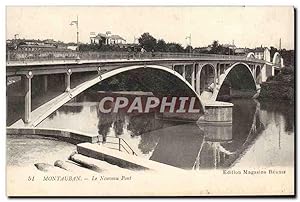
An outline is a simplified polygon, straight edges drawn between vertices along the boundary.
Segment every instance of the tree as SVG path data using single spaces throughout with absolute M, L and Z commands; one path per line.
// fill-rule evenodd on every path
M 189 45 L 187 45 L 185 49 L 186 54 L 187 53 L 189 53 L 193 52 L 193 47 Z
M 147 32 L 147 33 L 142 34 L 140 38 L 138 39 L 139 43 L 141 46 L 142 47 L 148 52 L 149 52 L 155 49 L 157 44 L 157 40 L 151 35 Z
M 230 47 L 226 47 L 220 44 L 219 43 L 217 40 L 214 40 L 211 46 L 211 49 L 209 53 L 214 54 L 220 54 L 224 55 L 229 54 L 233 54 L 233 50 L 230 50 Z
M 162 39 L 160 39 L 157 41 L 156 50 L 157 51 L 162 52 L 166 52 L 167 50 L 167 46 L 166 42 Z
M 170 52 L 184 52 L 184 49 L 181 44 L 176 43 L 172 42 L 173 43 L 167 43 L 167 51 Z
M 276 48 L 272 46 L 270 48 L 270 53 L 271 59 L 272 59 L 275 53 L 278 52 L 277 48 Z
M 214 40 L 212 44 L 212 48 L 210 52 L 214 54 L 217 54 L 218 50 L 219 44 L 217 40 Z
M 280 51 L 280 55 L 282 56 L 284 63 L 285 66 L 289 66 L 294 68 L 295 65 L 294 60 L 294 50 L 289 50 L 283 49 Z

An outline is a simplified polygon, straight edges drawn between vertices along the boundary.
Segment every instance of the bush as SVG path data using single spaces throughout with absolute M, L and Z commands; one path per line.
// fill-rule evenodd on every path
M 274 76 L 271 76 L 267 78 L 266 82 L 272 81 L 274 78 Z
M 266 82 L 261 85 L 261 89 L 260 98 L 267 99 L 271 99 L 288 100 L 293 101 L 294 99 L 294 69 L 289 67 L 285 68 L 283 68 L 279 74 L 275 76 L 269 77 Z
M 288 75 L 292 74 L 293 76 L 294 72 L 294 69 L 290 67 L 286 67 L 281 70 L 281 74 Z

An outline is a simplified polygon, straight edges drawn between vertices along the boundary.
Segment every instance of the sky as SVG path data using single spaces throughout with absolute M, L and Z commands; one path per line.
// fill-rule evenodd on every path
M 167 42 L 177 42 L 185 46 L 189 43 L 187 38 L 191 33 L 191 42 L 193 47 L 202 47 L 211 44 L 213 40 L 217 40 L 222 44 L 232 44 L 234 39 L 234 44 L 238 47 L 247 47 L 251 48 L 259 46 L 274 47 L 279 48 L 279 40 L 281 37 L 281 48 L 294 49 L 294 7 L 241 7 L 186 7 L 121 7 L 79 6 L 75 7 L 63 6 L 32 7 L 28 6 L 19 7 L 15 6 L 8 6 L 6 9 L 6 39 L 13 39 L 15 34 L 19 34 L 19 38 L 40 39 L 45 39 L 49 38 L 66 42 L 76 42 L 76 30 L 75 26 L 70 26 L 71 21 L 76 20 L 77 14 L 79 18 L 79 41 L 83 43 L 89 43 L 90 32 L 103 33 L 109 31 L 113 34 L 117 34 L 126 39 L 128 43 L 132 43 L 135 37 L 139 37 L 143 32 L 148 32 L 157 39 L 163 39 Z

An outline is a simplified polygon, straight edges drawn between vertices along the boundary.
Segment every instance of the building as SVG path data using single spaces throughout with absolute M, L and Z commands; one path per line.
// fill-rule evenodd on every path
M 90 40 L 91 44 L 100 44 L 111 45 L 118 44 L 116 45 L 122 44 L 126 44 L 126 40 L 120 36 L 118 35 L 113 35 L 109 32 L 104 33 L 106 34 L 100 33 L 99 33 L 96 35 L 93 34 L 90 36 Z
M 211 51 L 212 48 L 210 44 L 209 46 L 205 47 L 200 47 L 194 48 L 194 52 L 203 53 L 209 53 L 207 52 Z
M 233 44 L 223 44 L 221 45 L 223 48 L 223 52 L 224 50 L 223 54 L 233 55 L 235 52 L 236 46 Z
M 56 41 L 52 39 L 48 39 L 41 41 L 45 44 L 43 45 L 47 45 L 55 47 L 58 49 L 67 49 L 68 45 L 65 43 L 61 41 Z
M 271 57 L 269 48 L 265 47 L 261 47 L 263 46 L 259 47 L 258 47 L 252 50 L 251 52 L 255 53 L 254 54 L 254 56 L 255 58 L 267 61 L 271 62 L 269 61 L 271 61 Z
M 30 51 L 40 51 L 59 50 L 66 50 L 68 45 L 60 41 L 55 41 L 52 39 L 41 40 L 29 39 L 12 39 L 6 41 L 6 45 L 8 50 Z
M 246 48 L 235 48 L 234 51 L 234 55 L 246 55 L 248 53 L 248 49 Z
M 232 49 L 232 50 L 236 49 L 236 46 L 233 44 L 223 44 L 221 45 L 225 48 Z

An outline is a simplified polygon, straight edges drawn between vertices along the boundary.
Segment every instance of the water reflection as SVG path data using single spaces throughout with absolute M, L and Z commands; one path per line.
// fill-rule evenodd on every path
M 233 125 L 227 125 L 222 126 L 218 125 L 206 125 L 202 126 L 200 125 L 198 126 L 204 130 L 204 140 L 202 144 L 193 169 L 214 168 L 227 168 L 233 165 L 235 161 L 243 156 L 243 152 L 249 148 L 264 129 L 264 125 L 261 121 L 260 112 L 260 103 L 255 100 L 234 100 L 233 121 Z
M 276 163 L 289 161 L 293 161 L 293 158 L 285 159 L 287 155 L 293 156 L 294 149 L 293 146 L 293 115 L 283 110 L 274 110 L 267 107 L 264 103 L 260 103 L 255 100 L 233 100 L 233 125 L 218 125 L 200 124 L 166 120 L 160 118 L 160 114 L 153 113 L 145 114 L 127 114 L 124 112 L 105 114 L 99 112 L 98 107 L 99 95 L 95 94 L 84 93 L 71 102 L 67 103 L 38 126 L 42 127 L 70 128 L 92 133 L 97 133 L 105 139 L 109 136 L 122 137 L 139 156 L 170 165 L 186 169 L 205 169 L 226 168 L 239 165 L 245 165 L 253 160 L 255 155 L 255 162 L 260 162 L 259 166 L 275 165 L 271 158 L 262 160 L 261 153 L 271 157 L 273 152 L 277 153 Z M 263 143 L 268 145 L 268 150 L 264 150 L 264 145 L 257 149 L 256 145 Z M 285 109 L 281 105 L 276 109 Z M 243 159 L 252 159 L 245 163 Z M 279 133 L 272 129 L 279 129 Z M 255 152 L 252 148 L 256 148 Z

